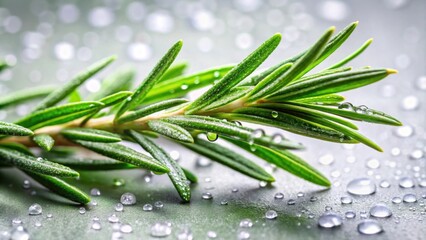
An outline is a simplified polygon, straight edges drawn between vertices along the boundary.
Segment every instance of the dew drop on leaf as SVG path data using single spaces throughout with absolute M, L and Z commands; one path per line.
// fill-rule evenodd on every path
M 216 141 L 218 138 L 218 134 L 209 132 L 207 134 L 207 139 L 212 142 Z

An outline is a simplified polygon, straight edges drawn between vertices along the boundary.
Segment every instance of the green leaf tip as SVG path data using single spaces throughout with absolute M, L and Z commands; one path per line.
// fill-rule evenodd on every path
M 386 73 L 389 74 L 396 74 L 399 72 L 397 70 L 393 69 L 386 69 Z

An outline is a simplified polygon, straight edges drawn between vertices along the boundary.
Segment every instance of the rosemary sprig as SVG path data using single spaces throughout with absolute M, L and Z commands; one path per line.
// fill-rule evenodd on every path
M 159 173 L 167 173 L 183 201 L 188 202 L 191 196 L 189 182 L 197 182 L 196 175 L 183 168 L 174 161 L 163 147 L 156 144 L 153 137 L 162 136 L 251 178 L 269 182 L 275 181 L 273 177 L 247 157 L 234 152 L 232 148 L 212 141 L 220 138 L 292 174 L 318 185 L 329 187 L 331 183 L 323 175 L 291 151 L 304 148 L 301 144 L 285 139 L 280 135 L 268 136 L 260 129 L 254 129 L 241 125 L 246 122 L 257 123 L 260 127 L 269 126 L 306 136 L 339 143 L 362 143 L 376 150 L 382 151 L 378 145 L 357 131 L 357 126 L 351 120 L 398 126 L 402 123 L 390 115 L 362 106 L 356 107 L 349 103 L 341 103 L 345 99 L 339 93 L 374 83 L 397 71 L 390 69 L 354 69 L 345 65 L 364 51 L 371 44 L 370 39 L 353 53 L 324 70 L 307 74 L 342 45 L 358 25 L 355 21 L 333 37 L 334 27 L 330 28 L 307 50 L 275 65 L 256 75 L 252 74 L 275 49 L 281 40 L 281 34 L 274 35 L 238 64 L 212 68 L 192 74 L 184 74 L 188 63 L 180 63 L 172 65 L 182 47 L 182 40 L 175 43 L 159 61 L 148 76 L 132 91 L 135 70 L 129 67 L 120 68 L 105 79 L 99 92 L 86 96 L 80 96 L 77 89 L 83 82 L 110 64 L 115 57 L 107 58 L 96 63 L 78 75 L 60 89 L 42 88 L 20 91 L 0 98 L 0 108 L 46 96 L 37 106 L 34 112 L 13 123 L 0 122 L 0 167 L 15 166 L 51 190 L 73 201 L 85 204 L 90 200 L 88 196 L 58 177 L 77 177 L 79 171 L 123 170 L 140 168 Z M 57 157 L 60 146 L 71 146 L 78 149 L 87 149 L 107 157 L 99 160 L 77 158 L 72 151 Z M 213 84 L 211 88 L 193 102 L 185 98 L 186 93 Z M 119 143 L 130 140 L 141 145 L 151 156 L 143 154 Z M 33 155 L 29 147 L 42 147 L 42 158 Z M 57 105 L 66 98 L 70 99 L 69 103 Z M 204 133 L 210 141 L 203 140 Z

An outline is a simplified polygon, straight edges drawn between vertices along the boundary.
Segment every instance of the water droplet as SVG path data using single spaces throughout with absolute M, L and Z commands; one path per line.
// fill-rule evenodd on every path
M 268 182 L 264 181 L 259 181 L 259 187 L 262 188 L 266 187 L 268 184 Z
M 102 228 L 101 223 L 98 221 L 93 221 L 91 227 L 92 229 L 97 230 L 101 230 Z
M 330 212 L 326 212 L 319 217 L 318 221 L 318 225 L 323 228 L 333 228 L 338 227 L 342 225 L 342 218 L 338 215 L 334 213 Z
M 414 180 L 410 177 L 403 177 L 401 178 L 400 178 L 399 182 L 399 186 L 402 188 L 413 188 L 415 185 Z
M 244 228 L 251 228 L 253 225 L 253 223 L 251 219 L 244 219 L 240 221 L 239 226 L 239 227 Z
M 416 87 L 420 90 L 424 90 L 422 91 L 426 90 L 426 76 L 421 76 L 417 79 L 416 83 Z
M 196 166 L 199 167 L 208 167 L 212 165 L 212 161 L 210 159 L 203 157 L 200 156 L 196 158 Z
M 377 234 L 383 231 L 383 229 L 381 225 L 375 220 L 367 219 L 365 219 L 358 224 L 357 228 L 358 232 L 362 234 L 369 235 Z
M 164 206 L 163 202 L 159 201 L 156 201 L 154 204 L 155 207 L 158 208 L 163 208 Z
M 11 231 L 10 236 L 10 240 L 28 240 L 30 239 L 30 235 L 27 231 L 23 226 L 17 226 Z
M 389 188 L 390 187 L 390 183 L 388 181 L 384 180 L 380 182 L 379 186 L 382 188 Z
M 345 196 L 344 197 L 340 197 L 342 198 L 340 199 L 342 204 L 351 204 L 353 201 L 351 197 Z
M 57 59 L 62 60 L 70 60 L 74 58 L 75 53 L 75 49 L 73 45 L 67 42 L 60 42 L 54 46 L 54 52 Z
M 38 215 L 42 214 L 42 209 L 41 205 L 40 205 L 36 203 L 34 204 L 33 204 L 29 207 L 28 211 L 29 215 Z
M 318 162 L 323 165 L 327 165 L 325 166 L 331 165 L 334 161 L 334 156 L 331 154 L 325 154 L 323 155 L 318 158 Z
M 112 215 L 108 217 L 108 221 L 111 223 L 115 223 L 119 222 L 119 218 L 114 214 L 112 214 Z
M 275 144 L 280 144 L 284 139 L 284 137 L 280 134 L 274 134 L 272 137 L 272 143 Z
M 95 196 L 100 196 L 101 194 L 100 190 L 96 188 L 92 188 L 90 191 L 90 195 Z
M 166 237 L 170 235 L 172 231 L 171 224 L 169 223 L 162 222 L 158 222 L 154 224 L 153 224 L 150 229 L 150 235 L 153 237 Z
M 143 206 L 143 210 L 146 211 L 152 211 L 153 210 L 153 206 L 150 204 L 146 204 Z
M 376 187 L 374 183 L 368 178 L 358 178 L 349 182 L 347 186 L 347 190 L 350 194 L 359 195 L 370 195 L 376 192 Z
M 12 220 L 12 226 L 21 225 L 23 223 L 21 219 L 15 218 Z
M 289 199 L 287 202 L 288 205 L 295 205 L 296 201 L 293 199 Z
M 31 186 L 31 184 L 29 180 L 24 180 L 23 183 L 22 187 L 25 189 L 29 189 Z
M 133 230 L 132 226 L 129 224 L 122 224 L 120 227 L 120 232 L 125 233 L 131 233 Z
M 211 200 L 213 197 L 213 195 L 209 192 L 204 192 L 206 193 L 202 193 L 202 199 L 207 200 Z
M 374 217 L 381 218 L 386 218 L 391 216 L 392 214 L 391 210 L 384 204 L 382 203 L 381 203 L 374 205 L 370 210 L 370 215 Z
M 417 202 L 417 198 L 415 194 L 405 194 L 403 197 L 403 202 L 408 203 L 412 203 Z
M 315 196 L 311 196 L 310 198 L 310 202 L 315 202 L 319 199 Z
M 79 210 L 80 215 L 81 214 L 85 214 L 86 213 L 86 209 L 84 207 L 80 207 Z
M 298 192 L 297 195 L 298 198 L 304 197 L 304 193 L 302 192 Z
M 122 194 L 121 199 L 120 197 L 120 202 L 124 205 L 132 205 L 136 204 L 136 196 L 132 193 L 127 192 L 127 193 Z
M 380 167 L 380 161 L 378 159 L 374 158 L 371 158 L 367 160 L 366 166 L 371 169 L 376 169 Z
M 356 217 L 356 213 L 355 212 L 350 210 L 350 211 L 345 212 L 345 218 L 348 219 L 352 219 Z
M 207 134 L 207 139 L 212 142 L 216 141 L 218 138 L 218 134 L 209 132 Z
M 394 197 L 391 199 L 392 203 L 397 204 L 401 203 L 402 202 L 402 198 L 398 197 Z
M 265 214 L 265 218 L 271 220 L 273 220 L 277 218 L 278 216 L 277 212 L 273 210 L 268 210 Z
M 411 137 L 414 133 L 414 128 L 412 126 L 408 125 L 404 125 L 404 126 L 397 127 L 394 132 L 394 133 L 397 137 L 404 138 Z
M 279 114 L 278 113 L 277 111 L 273 111 L 272 110 L 271 115 L 273 118 L 277 118 Z
M 124 207 L 122 203 L 117 203 L 114 208 L 116 212 L 117 211 L 118 212 L 122 212 L 124 209 Z
M 420 103 L 419 99 L 415 96 L 411 96 L 413 95 L 405 97 L 402 101 L 401 104 L 401 105 L 403 109 L 409 111 L 418 109 Z
M 207 232 L 207 236 L 209 239 L 213 239 L 217 238 L 217 233 L 213 231 L 209 231 Z
M 47 217 L 48 218 L 52 218 L 53 216 L 51 213 L 47 214 L 46 218 Z
M 276 199 L 283 199 L 284 198 L 284 194 L 280 192 L 279 192 L 275 194 L 274 197 Z
M 125 184 L 125 180 L 121 178 L 114 178 L 113 181 L 113 186 L 116 187 L 124 186 Z
M 239 240 L 243 240 L 250 239 L 250 233 L 245 231 L 240 231 L 237 236 L 237 239 Z
M 345 102 L 343 103 L 342 103 L 338 105 L 338 109 L 346 109 L 351 111 L 355 111 L 355 110 L 354 106 L 350 103 L 349 102 Z
M 326 207 L 325 205 L 325 211 L 331 211 L 332 209 L 332 207 L 327 205 Z

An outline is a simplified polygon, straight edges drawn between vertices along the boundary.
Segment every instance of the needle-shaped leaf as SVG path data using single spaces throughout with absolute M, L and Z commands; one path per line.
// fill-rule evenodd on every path
M 136 132 L 136 131 L 131 130 L 126 133 L 130 136 L 140 145 L 156 159 L 165 165 L 170 171 L 168 175 L 183 201 L 188 202 L 190 201 L 191 195 L 190 187 L 184 172 L 183 171 L 176 161 L 171 158 L 169 154 L 168 154 L 160 147 L 151 141 L 146 137 Z
M 254 88 L 248 95 L 248 97 L 249 97 L 256 94 L 261 91 L 263 91 L 263 89 L 275 81 L 287 71 L 292 67 L 293 63 L 288 63 L 286 64 L 285 64 L 276 69 L 268 75 L 264 77 L 264 79 L 257 84 Z
M 34 134 L 30 129 L 11 123 L 4 122 L 0 121 L 0 133 L 1 135 L 14 136 L 30 136 Z
M 172 98 L 181 97 L 185 95 L 191 91 L 214 84 L 217 81 L 233 68 L 234 66 L 227 65 L 229 66 L 223 66 L 217 67 L 199 72 L 192 74 L 174 78 L 163 81 L 156 84 L 153 88 L 148 94 L 144 102 L 149 103 Z
M 271 96 L 268 97 L 268 99 L 276 101 L 290 100 L 295 99 L 318 96 L 346 91 L 364 86 L 378 81 L 384 78 L 390 74 L 396 73 L 396 71 L 391 69 L 361 69 L 361 70 L 338 73 L 296 83 L 286 87 L 276 92 Z
M 294 175 L 304 179 L 310 182 L 323 186 L 329 187 L 331 184 L 329 180 L 317 170 L 311 166 L 303 160 L 297 156 L 285 150 L 276 150 L 265 147 L 258 145 L 254 147 L 247 143 L 230 138 L 224 138 L 228 141 L 234 144 L 264 160 Z
M 179 62 L 181 63 L 177 63 L 170 66 L 160 79 L 159 82 L 178 77 L 184 74 L 185 71 L 188 67 L 188 63 L 186 62 Z
M 81 72 L 70 81 L 61 87 L 57 89 L 50 94 L 38 104 L 34 110 L 35 111 L 44 110 L 42 109 L 48 108 L 55 105 L 65 98 L 70 94 L 88 79 L 103 69 L 115 60 L 117 58 L 114 56 L 112 56 L 101 60 L 88 67 L 85 71 Z
M 87 98 L 93 100 L 98 100 L 100 99 L 116 93 L 120 91 L 126 91 L 130 89 L 132 85 L 134 78 L 136 74 L 136 70 L 132 67 L 128 66 L 123 66 L 109 75 L 102 81 L 101 87 L 99 91 L 94 93 Z
M 221 135 L 238 138 L 243 140 L 248 141 L 262 145 L 271 146 L 278 148 L 291 149 L 299 149 L 303 147 L 299 144 L 285 140 L 278 142 L 272 141 L 272 138 L 266 135 L 258 136 L 255 131 L 249 128 L 241 126 L 235 123 L 227 122 L 217 118 L 200 116 L 184 115 L 186 116 L 179 116 L 171 117 L 163 119 L 163 121 L 178 125 L 186 129 L 191 129 L 200 130 Z
M 68 101 L 69 103 L 78 102 L 82 101 L 82 97 L 81 96 L 77 90 L 75 90 L 71 92 L 68 96 Z
M 301 135 L 334 142 L 349 143 L 357 143 L 357 142 L 344 134 L 309 121 L 293 115 L 268 109 L 249 107 L 239 109 L 233 113 L 225 113 L 219 114 L 219 116 L 230 120 L 250 122 L 278 128 Z
M 86 158 L 66 157 L 51 157 L 50 160 L 57 163 L 67 166 L 73 169 L 87 171 L 97 171 L 116 170 L 129 169 L 133 169 L 137 168 L 137 166 L 123 162 L 109 159 L 90 159 Z
M 324 49 L 328 41 L 334 32 L 335 28 L 332 27 L 327 30 L 313 46 L 299 59 L 295 63 L 291 65 L 290 64 L 291 68 L 285 71 L 283 70 L 284 74 L 277 74 L 277 77 L 270 79 L 266 78 L 259 83 L 261 86 L 257 88 L 253 95 L 248 98 L 248 101 L 254 101 L 264 97 L 271 94 L 285 86 L 292 81 L 296 80 L 302 76 L 304 71 L 308 66 L 314 62 Z M 285 65 L 276 70 L 277 71 L 285 67 Z
M 197 177 L 194 173 L 189 170 L 185 168 L 181 167 L 181 168 L 183 171 L 187 179 L 192 183 L 196 183 L 198 182 L 198 178 Z
M 117 123 L 122 124 L 126 122 L 128 122 L 133 121 L 157 112 L 168 109 L 172 107 L 180 105 L 184 103 L 187 103 L 189 101 L 186 99 L 179 98 L 177 99 L 172 99 L 166 100 L 151 104 L 148 105 L 140 108 L 123 116 L 117 120 Z
M 37 87 L 16 91 L 14 92 L 5 96 L 0 97 L 0 108 L 4 108 L 12 106 L 28 101 L 36 99 L 42 97 L 46 96 L 52 92 L 55 88 L 52 86 L 40 86 L 42 87 Z
M 147 123 L 150 129 L 153 131 L 168 137 L 175 140 L 184 142 L 193 143 L 194 140 L 189 132 L 183 128 L 177 125 L 166 122 L 159 120 L 152 120 Z
M 218 108 L 226 105 L 232 102 L 241 98 L 246 95 L 251 91 L 253 90 L 253 87 L 251 86 L 238 86 L 229 90 L 229 92 L 220 99 L 219 99 L 214 103 L 213 103 L 209 106 L 207 110 L 211 111 L 210 110 Z
M 328 68 L 329 69 L 335 69 L 343 66 L 358 56 L 366 50 L 373 40 L 374 39 L 369 39 L 358 49 L 354 52 L 345 58 L 333 65 Z
M 45 187 L 57 194 L 72 201 L 83 204 L 86 204 L 90 202 L 90 197 L 85 193 L 76 187 L 71 185 L 63 180 L 59 178 L 51 176 L 48 176 L 32 172 L 25 171 L 25 173 Z
M 46 160 L 42 158 L 39 158 L 25 154 L 19 151 L 1 146 L 0 149 L 0 161 L 7 164 L 12 165 L 22 170 L 48 175 L 62 177 L 79 177 L 79 173 L 65 166 L 55 163 Z
M 313 79 L 320 77 L 331 75 L 337 73 L 346 72 L 352 70 L 352 67 L 340 67 L 342 68 L 331 69 L 327 69 L 315 74 L 307 75 L 303 76 L 303 77 L 293 81 L 288 85 L 292 85 L 296 83 Z
M 65 120 L 69 121 L 82 117 L 80 113 L 90 114 L 94 111 L 103 106 L 103 103 L 97 102 L 79 102 L 75 103 L 71 103 L 59 106 L 51 107 L 31 114 L 16 122 L 16 124 L 32 129 L 36 129 L 40 127 L 50 125 L 54 123 L 63 122 Z
M 119 110 L 116 115 L 116 119 L 117 119 L 128 110 L 131 110 L 138 106 L 144 99 L 148 93 L 163 75 L 173 62 L 182 48 L 182 41 L 179 41 L 173 45 L 168 51 L 160 60 L 147 77 L 138 87 L 134 92 L 132 96 L 125 102 L 123 104 Z
M 80 140 L 90 141 L 95 142 L 102 142 L 109 143 L 120 142 L 121 140 L 120 136 L 116 134 L 101 130 L 96 129 L 80 128 L 66 128 L 61 131 L 62 135 L 69 139 Z
M 161 163 L 154 159 L 123 145 L 115 143 L 101 143 L 93 142 L 78 140 L 71 140 L 74 142 L 90 150 L 107 157 L 127 163 L 149 170 L 160 173 L 165 173 L 169 172 L 169 169 Z
M 291 102 L 306 103 L 325 104 L 333 104 L 341 102 L 345 100 L 346 99 L 342 96 L 337 94 L 329 94 L 327 95 L 318 96 L 314 97 L 311 97 L 299 99 L 293 101 Z
M 13 149 L 27 155 L 34 156 L 34 155 L 29 148 L 22 144 L 13 142 L 9 142 L 11 143 L 1 143 L 0 146 L 3 147 L 11 149 Z
M 214 161 L 224 165 L 233 169 L 245 175 L 258 180 L 269 182 L 273 182 L 276 180 L 261 167 L 256 164 L 250 160 L 241 155 L 234 152 L 229 149 L 222 146 L 218 144 L 213 143 L 200 139 L 196 139 L 196 144 L 184 144 L 184 146 L 188 148 L 197 153 L 207 157 Z
M 242 80 L 251 74 L 275 49 L 278 45 L 281 40 L 281 34 L 275 34 L 247 57 L 240 63 L 236 66 L 229 72 L 215 85 L 194 101 L 186 110 L 186 114 L 192 114 L 203 109 L 207 107 L 219 99 L 226 93 L 226 91 L 232 88 L 236 85 Z
M 34 142 L 44 150 L 46 151 L 50 151 L 54 145 L 55 141 L 50 135 L 46 134 L 38 134 L 34 136 L 33 135 L 32 139 Z

